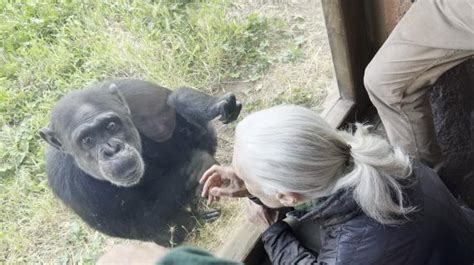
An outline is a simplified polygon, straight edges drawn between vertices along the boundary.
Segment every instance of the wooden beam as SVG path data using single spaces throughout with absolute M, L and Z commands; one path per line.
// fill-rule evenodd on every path
M 339 128 L 351 113 L 353 110 L 355 105 L 354 101 L 340 98 L 332 107 L 322 112 L 321 115 L 333 128 Z
M 352 100 L 357 104 L 356 107 L 362 109 L 369 104 L 368 97 L 364 87 L 363 80 L 364 70 L 370 59 L 371 51 L 368 45 L 364 5 L 363 1 L 333 0 L 321 0 L 326 24 L 326 26 L 333 60 L 337 82 L 341 98 L 347 100 Z
M 215 255 L 226 259 L 245 262 L 245 264 L 260 264 L 259 260 L 262 260 L 265 253 L 261 244 L 261 233 L 263 233 L 263 229 L 259 228 L 257 225 L 253 224 L 246 220 L 243 224 L 242 224 L 228 237 L 229 239 L 219 252 Z
M 369 32 L 368 36 L 370 45 L 374 51 L 379 49 L 400 20 L 412 5 L 412 0 L 388 0 L 384 1 L 376 0 L 364 0 L 365 10 L 366 8 L 367 25 Z

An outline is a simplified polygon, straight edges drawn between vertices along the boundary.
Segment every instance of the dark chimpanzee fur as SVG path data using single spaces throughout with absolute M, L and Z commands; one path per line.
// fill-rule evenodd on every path
M 198 179 L 204 171 L 216 162 L 213 157 L 216 147 L 215 132 L 207 122 L 219 116 L 222 122 L 226 123 L 236 120 L 242 107 L 231 93 L 218 99 L 189 88 L 182 88 L 172 92 L 167 89 L 148 82 L 136 80 L 112 80 L 96 84 L 83 90 L 69 93 L 58 102 L 51 115 L 50 127 L 41 129 L 40 134 L 53 148 L 48 148 L 46 155 L 46 166 L 50 187 L 59 198 L 93 228 L 111 236 L 150 241 L 165 245 L 182 241 L 185 229 L 190 227 L 193 218 L 185 208 L 200 190 Z

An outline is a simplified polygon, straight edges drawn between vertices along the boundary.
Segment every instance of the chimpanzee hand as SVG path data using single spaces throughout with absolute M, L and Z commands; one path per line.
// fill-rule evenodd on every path
M 235 95 L 231 93 L 227 93 L 221 98 L 220 98 L 216 104 L 217 109 L 218 108 L 220 116 L 219 120 L 226 124 L 236 120 L 239 115 L 242 108 L 242 104 L 240 102 L 236 101 L 236 99 Z
M 201 196 L 204 197 L 208 196 L 208 204 L 215 200 L 218 200 L 218 198 L 223 196 L 230 197 L 246 197 L 250 195 L 246 188 L 244 183 L 235 173 L 232 167 L 226 167 L 218 165 L 214 165 L 206 171 L 203 175 L 200 180 L 200 184 L 204 184 Z

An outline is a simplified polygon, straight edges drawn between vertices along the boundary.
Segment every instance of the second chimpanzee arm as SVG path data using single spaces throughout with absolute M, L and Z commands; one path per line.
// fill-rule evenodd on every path
M 197 124 L 203 125 L 220 115 L 220 120 L 224 123 L 228 123 L 236 120 L 241 110 L 242 106 L 239 102 L 236 101 L 235 95 L 228 93 L 219 98 L 211 96 L 191 88 L 179 88 L 170 95 L 168 99 L 168 104 L 174 107 L 177 113 L 178 113 L 190 122 Z

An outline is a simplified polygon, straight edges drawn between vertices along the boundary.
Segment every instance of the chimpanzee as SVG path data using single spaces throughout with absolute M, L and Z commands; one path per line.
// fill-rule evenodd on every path
M 216 162 L 213 156 L 216 150 L 216 135 L 209 121 L 219 116 L 223 124 L 236 120 L 242 107 L 233 94 L 227 94 L 219 99 L 189 88 L 181 88 L 174 91 L 145 81 L 135 80 L 109 80 L 91 86 L 83 90 L 73 91 L 62 97 L 52 111 L 49 128 L 40 129 L 39 135 L 52 146 L 46 150 L 46 167 L 49 184 L 55 194 L 59 198 L 93 228 L 111 236 L 155 242 L 166 246 L 183 240 L 183 228 L 189 227 L 191 216 L 185 208 L 196 196 L 199 188 L 198 180 L 203 172 Z M 177 227 L 174 231 L 169 226 Z

